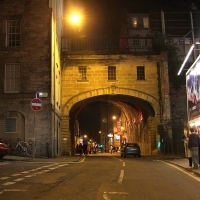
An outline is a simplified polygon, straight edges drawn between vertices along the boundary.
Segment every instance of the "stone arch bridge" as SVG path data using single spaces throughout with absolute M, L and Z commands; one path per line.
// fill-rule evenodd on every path
M 62 133 L 61 137 L 62 143 L 62 154 L 71 155 L 74 153 L 75 142 L 74 140 L 75 134 L 74 125 L 79 113 L 83 107 L 93 102 L 99 101 L 108 102 L 114 105 L 121 110 L 124 119 L 128 122 L 127 137 L 129 137 L 129 141 L 139 143 L 143 154 L 149 155 L 158 153 L 159 133 L 158 129 L 159 125 L 162 125 L 163 116 L 170 116 L 169 95 L 167 56 L 162 54 L 149 57 L 145 56 L 121 55 L 89 55 L 82 56 L 74 55 L 63 61 L 62 82 L 62 104 L 63 109 L 62 118 Z M 108 80 L 108 66 L 116 66 L 116 80 Z M 137 75 L 137 66 L 144 66 L 145 79 L 141 80 L 138 80 Z M 84 67 L 86 79 L 82 80 L 80 78 L 80 74 L 79 67 Z

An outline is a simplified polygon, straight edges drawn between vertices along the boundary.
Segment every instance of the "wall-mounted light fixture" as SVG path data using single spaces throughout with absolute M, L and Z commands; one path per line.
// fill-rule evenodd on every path
M 37 95 L 39 97 L 48 97 L 48 93 L 46 92 L 38 92 Z

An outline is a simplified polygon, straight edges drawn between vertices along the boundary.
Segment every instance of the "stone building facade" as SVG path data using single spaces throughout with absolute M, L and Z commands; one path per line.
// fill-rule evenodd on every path
M 50 0 L 6 0 L 0 2 L 0 73 L 2 78 L 0 80 L 0 138 L 6 140 L 14 151 L 16 145 L 19 140 L 32 143 L 35 142 L 37 149 L 36 156 L 55 156 L 61 152 L 59 139 L 61 122 L 61 80 L 60 49 L 62 25 L 61 21 L 62 13 L 62 1 Z M 32 98 L 40 98 L 41 91 L 47 95 L 42 97 L 42 109 L 39 111 L 33 111 L 30 105 Z
M 136 142 L 140 144 L 143 154 L 149 155 L 158 153 L 158 146 L 159 138 L 158 125 L 162 124 L 163 116 L 170 117 L 168 71 L 167 58 L 167 54 L 163 53 L 162 55 L 150 55 L 152 56 L 142 55 L 138 56 L 121 54 L 115 55 L 72 55 L 68 56 L 68 59 L 64 59 L 62 65 L 62 99 L 63 115 L 62 122 L 63 126 L 62 133 L 62 137 L 67 139 L 68 145 L 63 145 L 65 151 L 70 152 L 71 150 L 70 141 L 72 146 L 75 146 L 73 137 L 75 132 L 73 125 L 82 106 L 95 101 L 103 101 L 113 104 L 121 110 L 123 114 L 120 118 L 127 122 L 126 127 L 126 136 L 130 142 Z M 115 67 L 116 76 L 114 80 L 109 80 L 109 67 Z M 145 77 L 141 80 L 139 79 L 138 70 L 139 65 L 145 68 Z M 84 67 L 85 71 L 83 78 L 80 70 Z M 170 129 L 168 134 L 171 134 Z
M 47 156 L 54 157 L 58 155 L 72 155 L 74 151 L 75 122 L 78 114 L 84 105 L 96 101 L 105 101 L 117 106 L 123 113 L 122 120 L 127 121 L 126 128 L 126 136 L 131 141 L 138 142 L 142 148 L 142 154 L 153 154 L 158 152 L 159 132 L 158 127 L 163 124 L 163 116 L 166 119 L 170 118 L 168 73 L 167 54 L 165 53 L 155 55 L 148 52 L 141 54 L 136 54 L 130 51 L 125 53 L 118 49 L 118 52 L 112 53 L 107 50 L 103 53 L 98 54 L 93 52 L 88 53 L 86 47 L 84 47 L 84 53 L 73 53 L 72 48 L 70 53 L 64 51 L 61 58 L 62 8 L 62 1 L 50 0 L 5 0 L 0 2 L 0 72 L 3 78 L 0 81 L 0 138 L 8 141 L 11 148 L 15 149 L 16 144 L 19 140 L 35 142 L 37 149 L 36 156 Z M 39 111 L 32 111 L 30 104 L 32 99 L 39 97 L 42 101 L 42 109 Z M 40 93 L 44 93 L 47 95 L 40 97 Z

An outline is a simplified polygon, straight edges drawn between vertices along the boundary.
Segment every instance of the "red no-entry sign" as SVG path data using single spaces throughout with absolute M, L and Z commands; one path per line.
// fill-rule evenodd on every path
M 34 98 L 33 100 L 32 98 L 31 104 L 30 104 L 32 109 L 35 111 L 37 111 L 41 110 L 42 106 L 42 101 L 38 98 Z

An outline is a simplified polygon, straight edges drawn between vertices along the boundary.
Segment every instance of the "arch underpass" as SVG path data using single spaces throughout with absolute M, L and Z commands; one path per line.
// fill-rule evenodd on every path
M 82 94 L 77 95 L 69 100 L 65 105 L 65 113 L 68 115 L 69 135 L 71 146 L 71 154 L 74 154 L 74 148 L 76 144 L 75 137 L 75 123 L 79 114 L 84 107 L 94 102 L 107 102 L 117 107 L 122 113 L 123 120 L 127 122 L 128 126 L 126 130 L 126 135 L 129 142 L 137 142 L 141 146 L 142 154 L 150 154 L 157 149 L 157 141 L 156 136 L 157 128 L 156 124 L 157 118 L 156 116 L 159 111 L 159 106 L 157 101 L 152 97 L 147 94 L 141 92 L 135 91 L 135 93 L 132 91 L 123 89 L 123 94 L 99 94 L 105 91 L 105 87 L 104 89 L 95 90 L 95 96 L 93 91 L 89 91 L 86 93 L 84 93 L 84 99 Z M 120 91 L 119 87 L 117 91 Z

